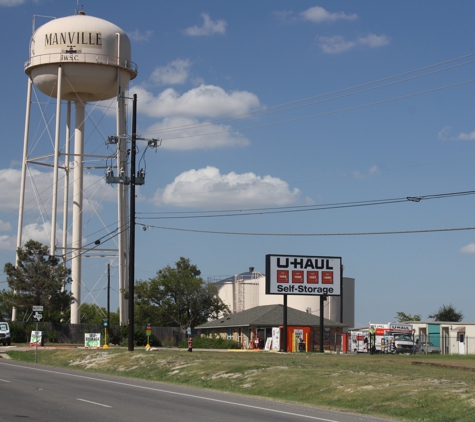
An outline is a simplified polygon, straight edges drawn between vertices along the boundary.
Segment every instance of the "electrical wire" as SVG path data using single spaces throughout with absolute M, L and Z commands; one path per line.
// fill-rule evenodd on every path
M 333 203 L 317 205 L 310 205 L 286 207 L 280 207 L 260 208 L 240 210 L 239 209 L 225 210 L 216 210 L 197 212 L 199 211 L 183 212 L 178 212 L 175 214 L 194 214 L 196 215 L 176 216 L 155 216 L 154 213 L 140 213 L 143 217 L 137 217 L 137 220 L 179 219 L 203 218 L 230 217 L 256 215 L 278 214 L 299 212 L 316 211 L 335 209 L 360 207 L 378 205 L 382 205 L 406 202 L 418 202 L 426 200 L 439 199 L 453 197 L 466 196 L 475 194 L 475 191 L 467 191 L 416 196 L 411 196 L 396 198 L 376 200 L 369 200 L 349 202 Z M 153 216 L 145 216 L 151 214 Z
M 209 120 L 207 123 L 194 123 L 172 127 L 158 131 L 154 131 L 146 132 L 146 134 L 151 134 L 158 133 L 163 134 L 186 129 L 200 128 L 217 123 L 223 124 L 234 121 L 264 116 L 270 114 L 291 110 L 297 108 L 305 107 L 319 103 L 333 100 L 353 95 L 364 93 L 373 90 L 405 82 L 461 67 L 475 62 L 474 60 L 430 72 L 420 75 L 416 75 L 412 77 L 369 88 L 355 92 L 351 92 L 347 94 L 325 99 L 320 101 L 312 101 L 317 99 L 343 93 L 357 89 L 370 86 L 379 83 L 419 72 L 474 56 L 475 52 L 467 55 L 421 68 L 396 75 L 361 84 L 346 88 L 341 89 L 326 93 L 269 107 L 262 108 L 249 112 Z M 308 104 L 298 104 L 306 102 Z M 167 139 L 176 139 L 174 138 L 164 138 Z
M 162 141 L 183 139 L 229 133 L 254 129 L 273 126 L 300 121 L 319 117 L 323 117 L 341 113 L 370 107 L 417 96 L 422 95 L 469 84 L 474 83 L 475 79 L 471 79 L 463 82 L 430 89 L 387 99 L 340 109 L 321 113 L 273 122 L 260 124 L 251 126 L 242 127 L 238 129 L 225 129 L 212 132 L 172 137 L 163 137 Z
M 249 236 L 296 237 L 316 237 L 359 236 L 382 235 L 409 234 L 426 233 L 461 231 L 475 230 L 475 227 L 451 228 L 445 228 L 421 230 L 392 231 L 370 232 L 353 232 L 331 233 L 274 233 L 240 232 L 217 231 L 177 228 L 160 226 L 137 224 L 148 228 L 152 228 L 164 230 L 187 232 L 206 234 L 230 235 Z

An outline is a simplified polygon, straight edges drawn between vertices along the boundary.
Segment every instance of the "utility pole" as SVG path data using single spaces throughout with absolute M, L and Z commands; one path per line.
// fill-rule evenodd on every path
M 108 276 L 107 295 L 107 316 L 109 324 L 110 326 L 110 263 L 108 263 L 108 268 L 107 272 Z
M 136 157 L 136 144 L 137 136 L 136 125 L 137 103 L 137 94 L 134 94 L 133 99 L 132 126 L 131 149 L 130 183 L 130 205 L 129 244 L 129 261 L 128 265 L 129 271 L 129 294 L 128 303 L 129 307 L 128 344 L 128 351 L 134 351 L 134 295 L 135 273 L 134 269 L 135 263 L 135 179 Z
M 134 316 L 135 274 L 135 223 L 136 217 L 135 213 L 136 197 L 135 185 L 143 185 L 145 182 L 145 173 L 144 169 L 140 169 L 140 171 L 136 172 L 136 152 L 138 140 L 147 141 L 148 147 L 153 148 L 158 148 L 161 144 L 160 139 L 146 139 L 137 137 L 137 94 L 133 95 L 132 127 L 130 157 L 130 177 L 126 175 L 126 168 L 119 169 L 119 173 L 116 177 L 111 166 L 107 168 L 106 177 L 106 183 L 113 184 L 117 184 L 130 185 L 129 208 L 130 215 L 129 222 L 129 243 L 128 266 L 128 312 L 129 316 L 128 323 L 128 351 L 134 351 L 134 330 L 135 320 Z M 108 143 L 113 144 L 120 145 L 119 139 L 125 139 L 121 136 L 108 136 Z

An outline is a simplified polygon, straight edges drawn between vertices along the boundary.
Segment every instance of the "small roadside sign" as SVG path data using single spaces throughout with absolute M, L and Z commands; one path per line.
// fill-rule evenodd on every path
M 35 322 L 39 322 L 42 320 L 43 316 L 43 306 L 33 306 L 32 309 L 33 314 L 32 315 L 33 319 Z

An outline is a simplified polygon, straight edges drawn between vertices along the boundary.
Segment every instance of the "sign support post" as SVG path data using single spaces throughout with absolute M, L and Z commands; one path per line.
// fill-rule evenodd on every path
M 325 296 L 320 296 L 320 352 L 324 354 L 324 303 L 327 299 L 327 297 Z
M 286 294 L 282 296 L 284 296 L 283 313 L 283 332 L 284 330 L 283 337 L 283 341 L 284 345 L 283 348 L 283 352 L 286 353 L 287 351 L 287 330 L 287 321 L 288 317 L 287 313 L 288 307 L 287 296 Z
M 38 322 L 41 321 L 43 312 L 43 306 L 34 306 L 32 307 L 33 315 L 33 320 L 36 321 L 36 333 L 38 333 Z M 38 345 L 38 341 L 36 341 L 35 344 L 35 363 L 37 363 L 37 355 Z

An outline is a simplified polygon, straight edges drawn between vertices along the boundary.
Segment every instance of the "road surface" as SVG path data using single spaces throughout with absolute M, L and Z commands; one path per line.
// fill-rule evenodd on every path
M 100 375 L 16 362 L 0 358 L 0 421 L 26 420 L 40 421 L 66 420 L 70 422 L 146 421 L 153 420 L 163 422 L 241 422 L 245 421 L 286 422 L 320 421 L 329 422 L 382 422 L 387 420 L 320 409 L 236 395 L 119 377 Z

